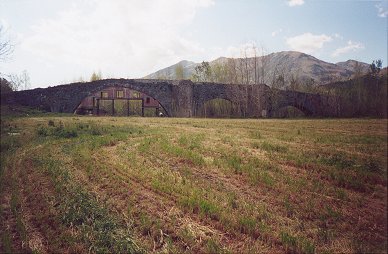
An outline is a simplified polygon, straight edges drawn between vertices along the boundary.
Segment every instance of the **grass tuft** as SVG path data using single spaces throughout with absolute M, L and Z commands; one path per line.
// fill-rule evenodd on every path
M 288 147 L 283 145 L 275 144 L 270 143 L 265 141 L 266 142 L 261 143 L 261 149 L 263 149 L 265 151 L 269 152 L 286 153 L 288 151 Z

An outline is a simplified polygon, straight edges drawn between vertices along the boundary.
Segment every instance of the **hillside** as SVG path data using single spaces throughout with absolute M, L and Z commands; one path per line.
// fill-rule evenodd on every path
M 144 78 L 149 79 L 174 79 L 176 78 L 175 71 L 177 66 L 181 65 L 183 68 L 183 73 L 185 78 L 189 78 L 194 72 L 196 66 L 200 64 L 190 61 L 184 60 L 175 64 L 157 71 L 144 77 Z
M 361 73 L 366 73 L 369 68 L 369 64 L 353 60 L 349 60 L 345 62 L 340 62 L 335 64 L 326 62 L 304 53 L 292 51 L 284 51 L 282 52 L 272 53 L 268 55 L 257 57 L 256 62 L 257 75 L 264 73 L 263 77 L 258 77 L 261 83 L 265 83 L 271 85 L 274 79 L 280 75 L 284 75 L 286 83 L 289 83 L 291 79 L 296 79 L 302 82 L 309 82 L 312 84 L 323 84 L 335 81 L 344 80 L 351 78 L 357 68 Z M 247 68 L 250 70 L 249 78 L 250 82 L 254 82 L 254 74 L 255 58 L 232 58 L 220 57 L 210 62 L 211 67 L 220 66 L 226 66 L 233 61 L 236 75 L 240 75 L 242 69 Z M 180 65 L 183 67 L 185 78 L 190 78 L 195 71 L 195 67 L 201 64 L 188 61 L 183 61 L 148 75 L 144 78 L 149 78 L 154 79 L 159 78 L 176 79 L 175 71 L 177 66 Z

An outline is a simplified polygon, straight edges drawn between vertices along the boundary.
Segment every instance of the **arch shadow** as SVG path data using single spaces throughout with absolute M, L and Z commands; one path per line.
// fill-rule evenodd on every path
M 220 118 L 232 118 L 239 117 L 239 113 L 240 109 L 239 109 L 237 104 L 232 101 L 233 100 L 222 98 L 217 97 L 215 98 L 209 99 L 205 101 L 200 105 L 198 105 L 197 110 L 195 116 L 199 117 Z

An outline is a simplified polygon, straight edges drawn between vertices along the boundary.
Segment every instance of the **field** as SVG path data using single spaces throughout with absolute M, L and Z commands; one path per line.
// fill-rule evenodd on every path
M 11 252 L 63 253 L 76 252 L 104 252 L 239 253 L 285 252 L 312 253 L 387 252 L 387 120 L 363 119 L 315 119 L 311 120 L 247 119 L 194 119 L 123 117 L 32 116 L 26 117 L 5 117 L 1 119 L 0 234 L 0 251 Z

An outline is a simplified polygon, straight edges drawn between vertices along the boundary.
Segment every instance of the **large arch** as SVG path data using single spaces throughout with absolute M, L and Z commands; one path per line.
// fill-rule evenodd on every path
M 95 102 L 98 101 L 102 102 L 105 101 L 109 101 L 113 102 L 113 110 L 112 115 L 116 115 L 116 103 L 124 101 L 129 104 L 129 100 L 130 101 L 141 101 L 142 112 L 148 108 L 152 108 L 151 107 L 160 109 L 163 114 L 168 116 L 167 110 L 165 108 L 160 102 L 153 97 L 147 93 L 133 89 L 131 85 L 124 85 L 121 84 L 117 85 L 106 86 L 101 90 L 91 89 L 88 94 L 79 102 L 74 111 L 76 113 L 85 109 L 93 109 L 93 114 L 99 115 L 99 110 L 100 104 Z M 108 97 L 104 98 L 101 97 L 101 93 L 107 93 Z M 121 91 L 121 96 L 117 97 L 116 91 Z M 137 97 L 133 96 L 134 92 L 139 96 Z M 129 113 L 129 105 L 128 106 L 128 115 Z
M 79 93 L 78 97 L 76 94 L 77 101 L 77 105 L 74 105 L 73 112 L 84 99 L 89 96 L 97 92 L 101 91 L 110 87 L 119 87 L 132 89 L 148 95 L 158 101 L 168 115 L 171 115 L 171 108 L 168 106 L 171 104 L 172 96 L 172 90 L 171 85 L 166 82 L 155 81 L 151 82 L 145 82 L 134 80 L 118 79 L 120 80 L 103 80 L 92 82 L 90 83 L 95 83 L 83 92 Z
M 272 96 L 271 98 L 272 102 L 272 110 L 277 110 L 289 106 L 297 108 L 305 114 L 305 116 L 324 116 L 325 112 L 328 107 L 322 100 L 321 96 L 317 94 L 301 93 L 303 92 L 291 91 L 277 90 L 273 89 Z

